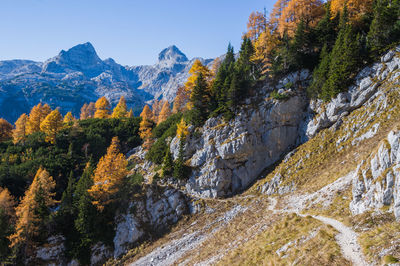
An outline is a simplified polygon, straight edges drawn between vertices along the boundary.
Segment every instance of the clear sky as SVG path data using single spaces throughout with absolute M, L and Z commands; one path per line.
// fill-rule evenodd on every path
M 91 42 L 102 60 L 110 57 L 124 65 L 131 65 L 152 64 L 156 62 L 158 53 L 163 49 L 173 44 L 179 48 L 190 58 L 195 57 L 214 58 L 224 53 L 229 42 L 233 44 L 236 50 L 239 48 L 241 36 L 246 29 L 246 24 L 249 14 L 254 10 L 262 11 L 265 6 L 269 11 L 276 0 L 125 0 L 0 0 L 0 60 L 13 59 L 29 59 L 39 61 L 43 61 L 58 54 L 61 49 L 65 50 L 79 43 Z

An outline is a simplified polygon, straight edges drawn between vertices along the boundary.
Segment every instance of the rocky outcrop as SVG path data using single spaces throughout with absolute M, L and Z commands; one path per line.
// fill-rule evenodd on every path
M 320 100 L 313 100 L 310 104 L 310 111 L 315 114 L 310 120 L 306 126 L 306 134 L 308 138 L 312 138 L 321 130 L 330 127 L 336 123 L 340 123 L 341 119 L 352 111 L 358 108 L 368 101 L 373 99 L 381 84 L 381 82 L 388 78 L 391 80 L 395 80 L 400 74 L 398 73 L 389 77 L 400 65 L 400 57 L 395 53 L 400 51 L 400 46 L 394 51 L 390 51 L 381 58 L 381 62 L 365 68 L 358 74 L 355 80 L 355 85 L 351 86 L 348 92 L 339 93 L 337 96 L 328 103 L 324 103 Z
M 146 188 L 146 193 L 145 197 L 137 199 L 131 202 L 126 213 L 118 215 L 115 220 L 116 226 L 116 232 L 113 240 L 114 246 L 114 257 L 118 257 L 123 254 L 139 240 L 149 235 L 149 233 L 159 233 L 166 229 L 171 225 L 176 223 L 184 214 L 188 212 L 188 205 L 185 196 L 179 191 L 175 189 L 166 187 L 164 188 L 150 186 Z
M 186 189 L 189 194 L 202 197 L 223 197 L 231 195 L 248 187 L 261 173 L 264 169 L 273 164 L 298 143 L 299 124 L 304 117 L 306 102 L 305 98 L 299 93 L 295 94 L 285 101 L 280 101 L 267 97 L 255 108 L 241 110 L 234 119 L 225 123 L 222 118 L 210 118 L 200 130 L 200 134 L 192 134 L 185 147 L 186 157 L 190 165 L 194 169 L 186 185 Z M 179 141 L 176 137 L 171 143 L 172 154 L 176 157 L 179 149 Z
M 354 178 L 353 183 L 353 199 L 350 205 L 350 209 L 353 214 L 359 214 L 369 210 L 379 209 L 385 206 L 390 206 L 390 210 L 392 210 L 396 218 L 400 221 L 400 131 L 391 131 L 385 140 L 381 143 L 377 152 L 371 155 L 367 161 L 363 161 L 357 168 L 357 173 Z

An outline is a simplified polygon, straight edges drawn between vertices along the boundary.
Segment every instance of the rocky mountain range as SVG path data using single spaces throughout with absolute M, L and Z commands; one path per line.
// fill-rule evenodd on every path
M 28 60 L 14 60 L 0 61 L 0 116 L 11 122 L 15 121 L 22 113 L 27 113 L 32 107 L 40 102 L 47 103 L 53 108 L 59 107 L 62 112 L 72 111 L 74 115 L 78 117 L 81 106 L 85 103 L 95 101 L 102 96 L 108 97 L 112 105 L 116 104 L 121 96 L 125 96 L 129 108 L 133 108 L 136 113 L 140 111 L 146 102 L 155 98 L 159 99 L 164 98 L 171 102 L 175 95 L 177 88 L 184 83 L 189 76 L 188 72 L 195 59 L 190 60 L 175 46 L 171 46 L 160 52 L 157 63 L 153 65 L 141 66 L 122 66 L 110 58 L 104 60 L 100 59 L 91 43 L 87 42 L 73 47 L 66 51 L 62 50 L 58 55 L 43 62 L 36 62 Z M 198 58 L 205 64 L 211 64 L 213 60 Z

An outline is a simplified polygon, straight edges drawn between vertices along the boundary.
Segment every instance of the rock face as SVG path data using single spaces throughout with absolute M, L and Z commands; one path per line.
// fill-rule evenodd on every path
M 394 51 L 390 51 L 381 58 L 381 62 L 365 68 L 358 74 L 355 80 L 355 85 L 350 87 L 349 91 L 338 94 L 336 98 L 332 99 L 329 103 L 325 104 L 320 100 L 315 100 L 311 101 L 310 106 L 311 111 L 316 114 L 308 123 L 306 127 L 306 133 L 307 137 L 312 138 L 321 130 L 330 127 L 336 123 L 340 123 L 341 118 L 347 115 L 352 111 L 358 108 L 372 98 L 372 97 L 377 91 L 382 81 L 383 81 L 400 66 L 400 59 Z M 400 74 L 396 72 L 396 76 L 390 77 L 393 79 L 397 78 Z M 400 47 L 398 47 L 396 52 L 400 52 Z
M 165 49 L 159 54 L 159 61 L 151 66 L 137 66 L 133 67 L 123 66 L 111 59 L 101 60 L 91 43 L 84 43 L 73 47 L 66 51 L 62 50 L 57 56 L 49 59 L 43 63 L 26 60 L 16 60 L 0 61 L 0 112 L 7 121 L 13 122 L 23 113 L 28 113 L 31 107 L 41 102 L 50 104 L 53 108 L 60 107 L 61 112 L 65 113 L 71 111 L 78 117 L 82 104 L 95 101 L 102 96 L 107 97 L 114 106 L 121 96 L 125 96 L 128 106 L 134 109 L 135 113 L 139 113 L 145 102 L 157 98 L 162 98 L 172 101 L 176 93 L 177 88 L 182 85 L 188 78 L 190 69 L 195 59 L 189 60 L 175 45 Z M 205 64 L 211 64 L 212 60 L 199 59 Z
M 166 229 L 171 225 L 177 222 L 184 214 L 188 212 L 188 205 L 184 195 L 176 189 L 155 187 L 146 187 L 146 197 L 141 199 L 135 199 L 130 205 L 127 213 L 121 214 L 116 217 L 116 233 L 113 241 L 114 243 L 114 257 L 118 257 L 123 254 L 133 245 L 139 240 L 149 234 L 149 232 L 156 233 L 161 232 Z
M 260 175 L 263 170 L 276 162 L 291 148 L 297 144 L 299 137 L 299 125 L 305 114 L 306 101 L 304 97 L 297 94 L 284 101 L 279 101 L 266 97 L 256 109 L 241 110 L 234 119 L 228 122 L 223 122 L 222 118 L 210 118 L 200 130 L 201 136 L 196 138 L 194 133 L 185 146 L 186 156 L 194 170 L 185 188 L 189 194 L 202 197 L 222 197 L 231 195 L 247 187 Z M 176 158 L 179 150 L 179 141 L 176 137 L 171 143 L 171 152 Z
M 35 261 L 38 262 L 38 261 L 48 263 L 46 264 L 55 263 L 63 260 L 65 248 L 64 243 L 65 238 L 62 236 L 52 236 L 47 239 L 47 241 L 46 245 L 41 247 L 36 250 L 36 256 Z
M 400 131 L 391 131 L 385 140 L 381 143 L 377 152 L 371 155 L 370 159 L 360 164 L 357 169 L 357 173 L 354 178 L 353 183 L 353 199 L 350 205 L 350 209 L 353 214 L 359 214 L 369 210 L 382 208 L 384 206 L 391 206 L 396 218 L 400 221 Z

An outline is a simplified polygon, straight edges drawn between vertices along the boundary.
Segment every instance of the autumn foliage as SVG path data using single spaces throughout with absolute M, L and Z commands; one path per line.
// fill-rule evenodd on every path
M 48 115 L 46 117 L 40 126 L 41 131 L 45 133 L 46 135 L 46 141 L 51 143 L 54 144 L 56 140 L 56 136 L 59 131 L 63 128 L 63 120 L 62 116 L 58 110 L 57 109 L 53 111 Z
M 114 137 L 107 151 L 106 155 L 101 158 L 98 164 L 94 174 L 93 181 L 94 184 L 88 191 L 93 198 L 94 199 L 93 204 L 101 211 L 109 204 L 115 200 L 115 196 L 119 190 L 124 178 L 127 174 L 127 161 L 124 155 L 119 152 L 119 141 L 117 137 Z
M 114 109 L 111 117 L 114 118 L 123 118 L 128 116 L 127 105 L 126 106 L 126 101 L 124 97 L 125 96 L 121 96 L 118 104 L 117 105 Z
M 42 122 L 51 111 L 51 110 L 50 106 L 46 104 L 42 105 L 40 102 L 39 104 L 33 107 L 29 115 L 28 125 L 27 130 L 28 128 L 27 133 L 30 134 L 41 131 L 40 130 L 40 126 Z
M 103 96 L 96 101 L 95 106 L 96 110 L 94 116 L 94 118 L 98 118 L 102 119 L 107 118 L 110 116 L 110 104 L 106 97 Z
M 10 139 L 12 137 L 12 133 L 13 127 L 9 122 L 2 118 L 0 118 L 0 141 L 4 141 Z
M 14 144 L 21 142 L 25 142 L 24 141 L 28 132 L 28 122 L 29 118 L 25 113 L 21 115 L 15 123 L 15 128 L 13 131 L 13 140 Z
M 95 103 L 93 102 L 88 103 L 90 104 L 84 104 L 81 109 L 80 118 L 81 120 L 90 118 L 94 118 L 94 115 L 96 110 Z
M 21 244 L 25 244 L 30 245 L 35 238 L 40 232 L 40 228 L 43 218 L 40 211 L 54 205 L 55 200 L 53 199 L 54 195 L 53 191 L 56 185 L 53 179 L 46 170 L 40 168 L 37 172 L 32 183 L 26 192 L 25 195 L 16 209 L 16 216 L 17 220 L 14 234 L 10 236 L 11 244 L 13 246 L 17 246 Z

